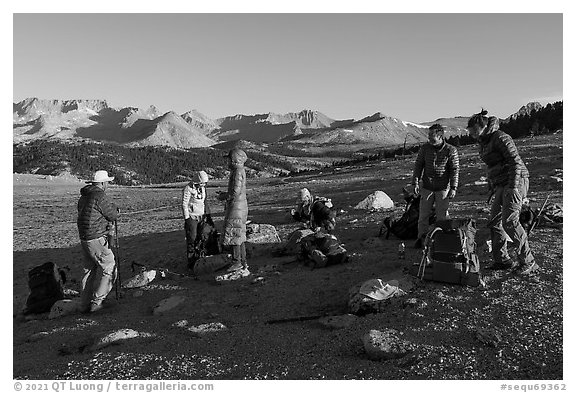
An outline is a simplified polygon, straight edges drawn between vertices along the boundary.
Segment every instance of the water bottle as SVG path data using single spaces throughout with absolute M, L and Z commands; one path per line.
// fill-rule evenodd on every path
M 399 244 L 398 251 L 398 255 L 399 259 L 405 259 L 405 245 L 403 242 Z

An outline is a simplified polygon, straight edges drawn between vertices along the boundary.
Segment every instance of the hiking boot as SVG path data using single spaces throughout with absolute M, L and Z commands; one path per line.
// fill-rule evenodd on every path
M 413 248 L 418 249 L 422 249 L 424 245 L 424 242 L 422 238 L 418 238 L 415 243 L 414 242 Z
M 103 304 L 98 304 L 92 303 L 90 306 L 89 313 L 95 313 L 99 311 L 104 308 Z
M 499 262 L 495 262 L 491 265 L 487 267 L 487 269 L 492 270 L 506 270 L 515 267 L 515 265 L 512 259 L 510 258 Z
M 239 270 L 243 268 L 243 264 L 241 262 L 237 261 L 238 262 L 235 262 L 226 269 L 227 272 L 233 272 Z
M 537 264 L 534 259 L 533 261 L 529 263 L 525 263 L 521 264 L 515 269 L 515 273 L 521 275 L 528 275 L 538 270 L 539 268 L 538 264 Z

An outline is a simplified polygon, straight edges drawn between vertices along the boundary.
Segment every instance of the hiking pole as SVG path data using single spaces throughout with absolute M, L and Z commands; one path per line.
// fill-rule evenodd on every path
M 527 231 L 527 235 L 533 230 L 537 223 L 537 221 L 539 217 L 542 213 L 552 193 L 548 194 L 541 208 L 536 215 Z
M 115 290 L 116 300 L 119 300 L 119 288 L 121 280 L 120 275 L 120 271 L 119 267 L 121 259 L 120 253 L 120 249 L 118 231 L 118 224 L 116 220 L 115 223 L 115 244 L 117 256 L 117 260 L 115 265 L 116 275 L 116 281 Z

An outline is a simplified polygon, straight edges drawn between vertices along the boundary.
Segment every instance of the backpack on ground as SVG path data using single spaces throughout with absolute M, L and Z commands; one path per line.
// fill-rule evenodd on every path
M 324 233 L 320 232 L 316 232 L 305 237 L 301 240 L 301 251 L 300 256 L 301 258 L 310 260 L 313 262 L 315 267 L 323 267 L 343 263 L 348 260 L 347 250 L 345 249 L 334 235 Z
M 59 269 L 55 263 L 47 262 L 42 265 L 36 267 L 30 270 L 28 274 L 28 284 L 30 292 L 26 302 L 26 306 L 24 310 L 24 314 L 36 314 L 49 312 L 54 303 L 64 298 L 64 290 L 63 286 L 65 282 L 65 275 L 63 271 Z
M 421 261 L 412 265 L 410 269 L 410 273 L 424 280 L 472 286 L 480 285 L 481 280 L 479 259 L 476 250 L 475 234 L 477 230 L 475 221 L 471 219 L 449 219 L 436 222 L 435 226 L 428 233 L 425 239 L 423 255 Z
M 220 234 L 212 223 L 207 221 L 204 217 L 200 222 L 198 228 L 198 234 L 197 238 L 195 242 L 195 253 L 200 257 L 212 255 L 216 255 L 221 253 Z
M 419 208 L 421 196 L 414 196 L 413 194 L 405 197 L 406 203 L 405 211 L 399 219 L 393 221 L 391 217 L 386 217 L 384 220 L 380 230 L 379 236 L 382 236 L 384 230 L 386 227 L 386 239 L 388 239 L 390 234 L 391 233 L 401 240 L 417 239 L 418 235 Z M 436 215 L 433 209 L 429 219 L 429 224 L 432 225 L 436 220 Z

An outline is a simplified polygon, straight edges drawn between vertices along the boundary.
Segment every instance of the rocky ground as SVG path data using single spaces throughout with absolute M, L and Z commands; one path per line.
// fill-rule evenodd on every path
M 563 249 L 561 228 L 537 228 L 529 238 L 540 267 L 539 273 L 525 279 L 506 272 L 485 271 L 485 288 L 472 288 L 419 281 L 406 275 L 406 267 L 419 259 L 419 251 L 408 247 L 405 261 L 397 257 L 398 240 L 378 238 L 380 222 L 389 214 L 399 215 L 402 207 L 401 187 L 409 181 L 414 157 L 403 160 L 382 162 L 300 177 L 248 181 L 250 221 L 275 225 L 283 241 L 298 226 L 287 217 L 299 188 L 306 187 L 318 194 L 330 197 L 341 211 L 335 233 L 351 255 L 348 263 L 314 270 L 290 256 L 275 257 L 271 254 L 277 244 L 250 246 L 249 264 L 253 275 L 235 282 L 217 283 L 211 275 L 196 279 L 169 274 L 138 290 L 126 290 L 118 301 L 112 292 L 101 313 L 86 316 L 78 314 L 51 320 L 44 314 L 28 320 L 19 314 L 27 297 L 27 272 L 31 268 L 49 260 L 69 269 L 68 288 L 79 290 L 81 258 L 75 223 L 75 206 L 79 193 L 79 183 L 14 182 L 13 323 L 13 377 L 19 379 L 457 379 L 516 379 L 563 380 Z M 124 212 L 119 222 L 122 278 L 132 277 L 131 261 L 184 274 L 184 230 L 179 208 L 180 188 L 131 188 L 113 187 L 108 192 Z M 552 191 L 551 202 L 562 204 L 562 135 L 557 135 L 516 141 L 531 173 L 530 200 L 538 207 Z M 474 146 L 461 149 L 461 186 L 451 210 L 453 217 L 475 217 L 480 229 L 477 239 L 483 268 L 491 262 L 484 245 L 488 235 L 485 185 L 477 184 L 484 171 Z M 370 278 L 398 279 L 408 294 L 392 299 L 381 313 L 349 318 L 342 325 L 329 327 L 316 319 L 279 323 L 268 323 L 282 318 L 347 315 L 348 289 Z M 410 349 L 409 354 L 398 359 L 373 361 L 363 346 L 363 339 L 372 329 L 387 333 L 391 329 Z M 367 212 L 351 208 L 375 190 L 385 191 L 396 203 L 395 212 Z M 186 300 L 170 311 L 154 315 L 152 307 L 170 296 L 182 296 Z M 222 206 L 215 200 L 216 190 L 225 188 L 224 182 L 212 182 L 209 192 L 218 225 L 222 222 Z M 123 328 L 128 338 L 111 345 L 99 345 L 97 340 Z M 190 331 L 188 327 L 209 323 L 222 323 L 227 329 L 201 334 Z

